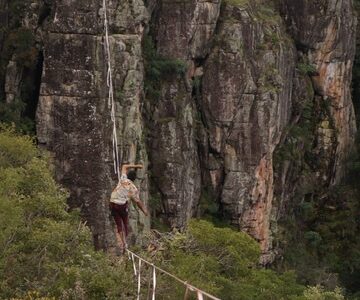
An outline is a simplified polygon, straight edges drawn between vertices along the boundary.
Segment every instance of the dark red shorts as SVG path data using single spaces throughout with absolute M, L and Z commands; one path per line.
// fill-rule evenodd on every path
M 116 225 L 117 225 L 117 229 L 119 233 L 125 232 L 125 236 L 129 235 L 128 234 L 128 204 L 126 203 L 122 205 L 110 202 L 110 205 L 111 213 L 114 218 Z

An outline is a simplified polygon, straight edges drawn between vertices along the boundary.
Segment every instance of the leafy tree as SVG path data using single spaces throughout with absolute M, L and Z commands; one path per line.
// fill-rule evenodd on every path
M 296 282 L 296 276 L 292 271 L 281 274 L 258 267 L 260 251 L 259 244 L 246 234 L 229 228 L 216 228 L 209 222 L 202 220 L 192 220 L 185 234 L 177 233 L 168 238 L 162 240 L 161 245 L 162 251 L 158 251 L 155 257 L 157 263 L 181 278 L 185 279 L 190 283 L 223 299 L 296 299 L 300 300 L 311 299 L 344 299 L 342 298 L 325 298 L 333 293 L 341 295 L 341 291 L 328 292 L 319 287 L 315 290 L 301 285 Z M 160 299 L 180 299 L 184 296 L 185 290 L 183 286 L 178 284 L 174 281 L 169 285 L 169 277 L 160 277 L 158 281 Z M 316 298 L 318 294 L 323 298 Z
M 54 182 L 46 157 L 34 146 L 31 138 L 18 136 L 12 129 L 2 128 L 0 132 L 0 299 L 7 299 L 13 297 L 28 299 L 35 299 L 45 296 L 67 299 L 133 299 L 133 285 L 128 285 L 131 280 L 131 272 L 127 271 L 127 266 L 106 256 L 103 252 L 94 252 L 90 231 L 81 220 L 78 211 L 69 212 L 66 203 L 67 193 Z
M 304 293 L 304 299 L 309 300 L 343 300 L 345 299 L 342 293 L 341 289 L 337 288 L 333 291 L 325 291 L 321 286 L 317 286 L 315 287 L 309 287 Z

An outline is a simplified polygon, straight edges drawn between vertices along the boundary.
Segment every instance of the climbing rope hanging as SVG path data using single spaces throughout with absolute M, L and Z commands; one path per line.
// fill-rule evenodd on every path
M 105 51 L 107 63 L 107 74 L 106 79 L 108 90 L 108 105 L 110 108 L 111 113 L 112 131 L 112 146 L 114 170 L 115 174 L 117 174 L 119 181 L 120 179 L 120 171 L 119 169 L 120 165 L 119 156 L 117 135 L 116 120 L 116 113 L 115 115 L 116 110 L 114 98 L 114 93 L 112 75 L 111 54 L 109 36 L 108 21 L 106 0 L 103 0 L 104 21 L 105 43 Z
M 111 54 L 109 36 L 108 21 L 106 0 L 103 0 L 105 43 L 105 49 L 107 68 L 107 74 L 106 79 L 108 90 L 108 105 L 110 108 L 111 113 L 112 131 L 113 160 L 115 175 L 116 173 L 120 181 L 120 171 L 119 169 L 120 165 L 117 135 L 116 120 L 116 109 L 115 105 L 112 75 Z M 196 292 L 198 300 L 204 300 L 203 295 L 213 300 L 220 300 L 220 299 L 197 288 L 180 279 L 174 275 L 162 269 L 147 261 L 126 248 L 127 253 L 133 264 L 134 274 L 137 279 L 137 299 L 140 300 L 141 282 L 141 268 L 142 262 L 152 267 L 152 300 L 155 300 L 156 290 L 156 270 L 174 279 L 183 284 L 186 288 L 185 297 L 187 297 L 188 291 Z M 138 269 L 136 268 L 135 259 L 136 257 L 138 260 Z

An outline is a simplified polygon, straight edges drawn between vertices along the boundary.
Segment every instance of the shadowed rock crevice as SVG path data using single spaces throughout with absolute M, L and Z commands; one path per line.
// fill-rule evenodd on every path
M 38 23 L 37 21 L 38 26 L 42 26 L 47 19 L 49 16 L 50 18 L 52 8 L 53 6 L 53 0 L 44 0 L 39 13 Z
M 209 127 L 207 123 L 206 112 L 203 106 L 203 72 L 208 58 L 208 54 L 205 58 L 194 60 L 195 70 L 192 79 L 192 97 L 196 107 L 195 125 L 196 129 L 196 137 L 197 151 L 201 172 L 201 191 L 198 206 L 195 211 L 197 216 L 202 217 L 209 218 L 216 222 L 220 222 L 227 223 L 229 218 L 224 213 L 221 203 L 221 188 L 214 188 L 213 181 L 214 180 L 211 176 L 211 170 L 217 170 L 223 162 L 221 155 L 211 148 L 209 137 Z M 225 176 L 222 174 L 219 179 L 223 181 Z M 221 182 L 218 187 L 222 186 L 223 182 Z
M 28 118 L 31 120 L 35 120 L 36 113 L 40 92 L 41 81 L 43 65 L 44 57 L 42 51 L 39 51 L 36 66 L 32 69 L 24 69 L 23 73 L 23 77 L 22 81 L 23 85 L 21 89 L 21 98 L 26 102 L 26 107 L 24 111 L 23 116 Z
M 34 133 L 35 113 L 38 101 L 43 59 L 42 48 L 42 32 L 38 24 L 40 18 L 42 1 L 17 1 L 11 2 L 6 1 L 0 3 L 1 13 L 2 31 L 0 39 L 0 43 L 1 47 L 0 52 L 1 56 L 0 63 L 0 79 L 1 87 L 0 91 L 1 107 L 1 120 L 7 122 L 14 122 L 22 131 Z

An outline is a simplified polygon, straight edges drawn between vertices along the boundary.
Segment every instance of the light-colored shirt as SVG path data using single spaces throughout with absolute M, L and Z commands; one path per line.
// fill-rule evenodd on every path
M 131 198 L 136 201 L 140 201 L 139 195 L 139 191 L 138 190 L 131 180 L 128 179 L 126 175 L 122 175 L 119 182 L 117 186 L 113 191 L 111 195 L 110 202 L 122 205 L 128 202 Z

